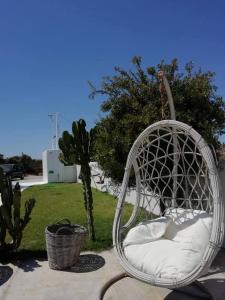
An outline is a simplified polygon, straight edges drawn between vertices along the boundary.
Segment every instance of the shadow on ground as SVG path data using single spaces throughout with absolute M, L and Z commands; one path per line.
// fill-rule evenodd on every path
M 13 261 L 31 259 L 47 259 L 47 252 L 42 250 L 31 250 L 23 249 L 16 252 L 13 252 L 1 253 L 0 263 L 5 264 L 10 263 Z
M 209 271 L 208 274 L 209 275 L 217 274 L 218 273 L 225 272 L 225 249 L 221 249 L 217 255 L 214 261 L 213 262 L 212 266 L 211 266 Z
M 46 260 L 47 259 L 47 255 L 46 251 L 36 251 L 24 250 L 20 250 L 20 251 L 13 253 L 8 254 L 1 257 L 0 261 L 3 265 L 12 264 L 17 267 L 21 269 L 25 272 L 31 272 L 35 270 L 37 268 L 41 267 L 41 266 L 38 261 Z
M 7 266 L 0 266 L 0 286 L 2 285 L 9 280 L 13 273 L 13 269 L 11 267 Z
M 101 256 L 94 254 L 87 254 L 83 255 L 80 255 L 78 263 L 74 266 L 67 270 L 67 271 L 77 273 L 82 273 L 95 271 L 99 269 L 105 265 L 105 259 Z
M 220 300 L 224 300 L 225 290 L 225 279 L 214 278 L 212 279 L 208 279 L 201 281 L 203 288 L 207 289 L 209 293 L 203 292 L 198 287 L 191 285 L 181 288 L 174 290 L 163 299 L 165 300 L 175 300 L 179 299 L 186 300 L 207 299 L 211 300 L 213 299 Z
M 212 294 L 216 300 L 224 300 L 225 298 L 225 279 L 217 278 L 209 278 L 211 279 L 206 279 L 202 281 L 203 285 L 212 292 Z
M 33 259 L 29 259 L 29 260 L 18 261 L 16 262 L 12 262 L 14 265 L 21 269 L 25 272 L 33 272 L 36 268 L 40 268 L 41 266 L 37 260 Z M 40 259 L 39 260 L 40 262 Z

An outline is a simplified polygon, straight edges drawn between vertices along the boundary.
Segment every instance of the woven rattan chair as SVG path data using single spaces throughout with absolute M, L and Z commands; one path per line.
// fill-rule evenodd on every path
M 212 295 L 197 279 L 207 272 L 222 243 L 224 235 L 224 206 L 221 193 L 220 183 L 214 158 L 209 147 L 200 135 L 191 127 L 186 124 L 176 121 L 175 110 L 171 91 L 167 80 L 163 72 L 159 72 L 160 87 L 167 94 L 171 120 L 163 120 L 152 125 L 142 132 L 133 145 L 128 156 L 123 181 L 115 215 L 113 229 L 113 242 L 116 255 L 125 271 L 111 279 L 101 288 L 98 299 L 103 299 L 105 292 L 112 284 L 121 279 L 128 276 L 135 278 L 152 285 L 171 289 L 190 294 L 196 299 L 201 295 L 205 299 L 213 299 Z M 132 212 L 127 220 L 125 201 L 129 186 L 133 182 L 136 188 L 136 197 Z M 190 285 L 202 292 L 200 295 L 181 288 Z M 176 267 L 174 273 L 170 276 L 165 267 L 169 260 L 169 269 Z M 158 269 L 156 262 L 158 258 L 159 266 L 161 257 L 163 261 L 161 273 Z M 148 240 L 152 233 L 156 239 Z M 157 231 L 157 225 L 161 226 L 161 232 Z M 138 237 L 142 234 L 142 240 Z M 179 263 L 183 258 L 183 264 Z M 188 264 L 188 268 L 182 268 Z M 145 235 L 143 240 L 143 231 Z
M 102 289 L 100 298 L 102 298 L 108 287 L 114 282 L 126 276 L 135 278 L 152 285 L 173 289 L 183 287 L 195 282 L 202 290 L 206 289 L 196 280 L 201 276 L 206 273 L 221 245 L 224 234 L 224 212 L 219 179 L 213 156 L 208 146 L 201 136 L 191 127 L 186 124 L 173 120 L 164 120 L 153 124 L 141 133 L 134 143 L 128 156 L 121 190 L 115 215 L 113 230 L 113 241 L 116 254 L 125 272 L 110 280 Z M 151 220 L 157 220 L 161 217 L 165 217 L 169 218 L 172 212 L 181 210 L 183 212 L 199 214 L 203 213 L 212 218 L 209 235 L 206 245 L 198 260 L 194 265 L 193 268 L 183 275 L 179 275 L 179 265 L 177 276 L 172 278 L 165 277 L 144 271 L 136 265 L 136 260 L 141 258 L 136 256 L 143 245 L 139 245 L 135 255 L 131 261 L 125 246 L 125 241 L 131 229 L 141 224 L 145 224 Z M 136 194 L 136 198 L 131 215 L 127 220 L 124 213 L 125 207 L 124 205 L 129 184 L 132 178 L 135 178 Z

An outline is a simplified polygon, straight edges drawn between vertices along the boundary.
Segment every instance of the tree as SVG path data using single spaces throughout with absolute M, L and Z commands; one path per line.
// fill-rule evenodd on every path
M 95 154 L 96 159 L 104 170 L 106 174 L 119 183 L 123 178 L 124 168 L 128 153 L 134 141 L 141 132 L 148 126 L 153 123 L 162 119 L 170 118 L 168 106 L 166 102 L 166 97 L 163 90 L 159 88 L 159 79 L 157 75 L 159 71 L 164 71 L 169 82 L 174 100 L 177 120 L 181 121 L 190 125 L 202 135 L 210 145 L 211 143 L 216 149 L 219 144 L 219 136 L 224 133 L 225 121 L 225 105 L 222 98 L 215 93 L 217 89 L 213 82 L 215 74 L 212 72 L 203 72 L 200 68 L 196 69 L 192 62 L 186 63 L 183 73 L 179 72 L 177 59 L 173 59 L 171 63 L 167 64 L 163 61 L 155 67 L 142 68 L 142 57 L 133 57 L 133 70 L 128 71 L 124 70 L 119 67 L 115 67 L 115 75 L 110 77 L 104 77 L 101 84 L 101 89 L 96 89 L 91 83 L 92 92 L 89 97 L 94 98 L 99 95 L 106 97 L 105 101 L 101 104 L 101 110 L 106 114 L 96 123 Z
M 4 163 L 5 159 L 4 161 L 4 155 L 0 153 L 0 162 L 1 164 Z
M 21 156 L 16 155 L 16 156 L 9 157 L 5 159 L 4 158 L 3 154 L 2 156 L 2 160 L 0 156 L 0 163 L 12 164 L 16 164 L 23 167 L 24 168 L 26 173 L 38 175 L 38 174 L 42 173 L 42 160 L 40 159 L 32 159 L 29 155 L 25 154 L 22 152 Z
M 59 147 L 62 152 L 59 157 L 60 161 L 66 165 L 77 164 L 81 166 L 80 176 L 82 181 L 83 187 L 84 204 L 87 218 L 87 223 L 88 227 L 89 237 L 92 241 L 95 241 L 94 219 L 93 216 L 93 199 L 91 187 L 91 172 L 89 164 L 90 162 L 91 149 L 92 139 L 92 131 L 86 131 L 86 124 L 84 120 L 81 119 L 77 122 L 73 122 L 72 127 L 72 135 L 68 131 L 64 131 L 61 138 L 59 140 Z
M 20 164 L 22 164 L 25 170 L 27 170 L 28 173 L 30 171 L 30 167 L 32 163 L 33 160 L 29 155 L 25 154 L 22 152 L 22 154 L 20 158 Z

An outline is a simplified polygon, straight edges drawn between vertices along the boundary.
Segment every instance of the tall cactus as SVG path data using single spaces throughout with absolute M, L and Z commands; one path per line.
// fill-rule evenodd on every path
M 95 241 L 94 219 L 93 216 L 93 199 L 91 187 L 91 172 L 89 164 L 90 162 L 90 150 L 92 142 L 92 129 L 90 132 L 86 131 L 86 122 L 81 118 L 78 122 L 74 121 L 72 125 L 72 135 L 68 131 L 64 131 L 61 138 L 59 140 L 59 147 L 62 152 L 59 156 L 60 161 L 67 165 L 70 164 L 77 164 L 81 166 L 80 176 L 82 181 L 83 186 L 84 206 L 86 211 L 89 236 L 91 240 Z
M 0 167 L 0 252 L 16 251 L 20 245 L 22 238 L 23 230 L 30 220 L 31 212 L 35 204 L 35 199 L 30 199 L 25 202 L 25 213 L 22 219 L 20 214 L 21 204 L 21 195 L 20 186 L 18 182 L 13 189 L 11 182 L 9 178 L 3 174 L 3 171 Z M 6 244 L 6 235 L 7 231 L 11 237 L 10 243 Z

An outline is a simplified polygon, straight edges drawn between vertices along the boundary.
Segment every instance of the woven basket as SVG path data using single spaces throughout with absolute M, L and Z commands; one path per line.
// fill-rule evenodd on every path
M 50 225 L 45 228 L 46 246 L 48 258 L 49 266 L 52 269 L 60 270 L 68 268 L 75 265 L 79 258 L 81 247 L 83 246 L 87 232 L 86 228 L 79 225 L 73 224 L 67 224 L 58 222 L 60 223 Z

